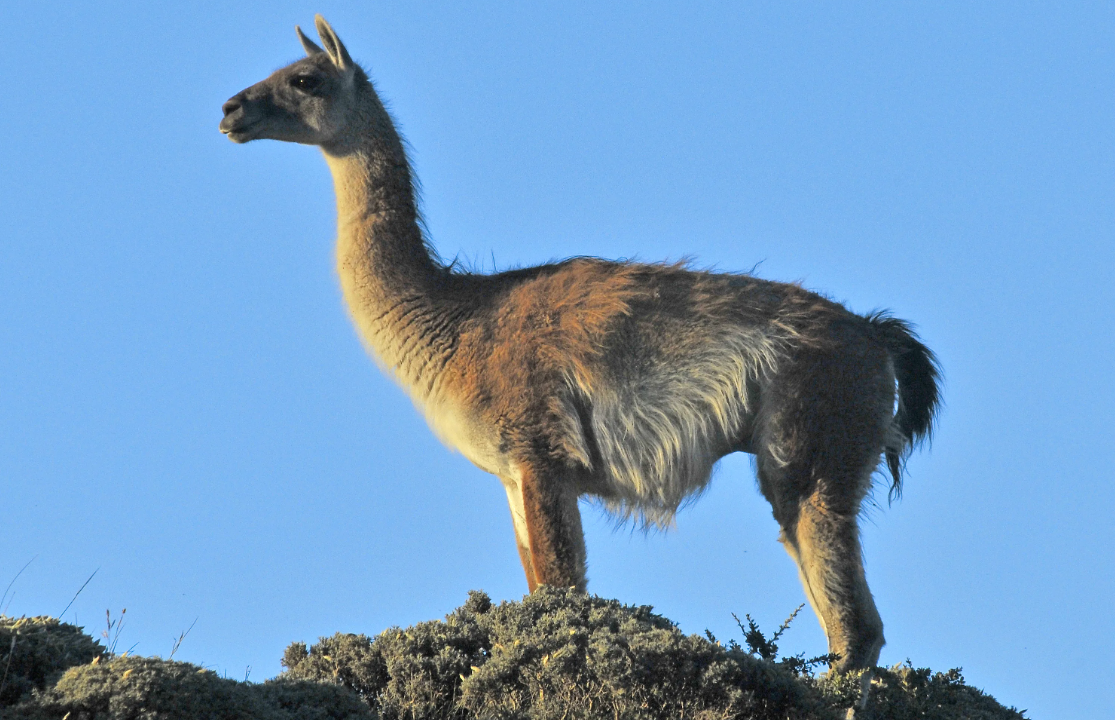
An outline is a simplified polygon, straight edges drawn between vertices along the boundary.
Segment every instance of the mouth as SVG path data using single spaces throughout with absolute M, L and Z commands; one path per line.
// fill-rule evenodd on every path
M 234 122 L 226 123 L 227 120 L 222 120 L 219 126 L 220 132 L 226 135 L 232 142 L 240 144 L 245 143 L 251 140 L 250 132 L 256 123 L 238 123 Z

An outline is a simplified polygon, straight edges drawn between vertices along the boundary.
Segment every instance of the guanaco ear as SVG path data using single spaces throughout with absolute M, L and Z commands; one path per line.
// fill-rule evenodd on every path
M 336 66 L 343 71 L 348 71 L 354 67 L 354 63 L 346 48 L 328 23 L 321 15 L 317 14 L 315 18 L 315 26 L 322 41 L 323 46 Z
M 323 49 L 307 37 L 303 32 L 300 27 L 296 25 L 296 32 L 300 42 L 308 57 L 325 52 Z

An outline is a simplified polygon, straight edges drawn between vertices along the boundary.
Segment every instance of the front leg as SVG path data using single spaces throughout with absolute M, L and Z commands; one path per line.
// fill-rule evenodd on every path
M 503 479 L 514 524 L 520 556 L 530 592 L 543 584 L 584 590 L 586 583 L 586 553 L 576 491 L 565 482 L 561 473 L 530 463 L 519 463 L 517 477 Z

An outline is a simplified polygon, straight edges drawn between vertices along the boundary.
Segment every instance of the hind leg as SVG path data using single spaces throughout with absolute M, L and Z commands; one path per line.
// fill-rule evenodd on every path
M 760 485 L 781 527 L 780 539 L 797 564 L 805 592 L 825 631 L 830 652 L 839 656 L 833 665 L 837 671 L 863 670 L 859 708 L 866 704 L 872 672 L 884 643 L 882 622 L 865 579 L 857 519 L 892 423 L 895 382 L 889 359 L 882 350 L 868 343 L 847 343 L 842 350 L 802 351 L 766 393 L 757 446 Z M 856 709 L 850 709 L 847 717 L 855 717 Z
M 805 593 L 826 634 L 830 652 L 840 656 L 833 666 L 840 671 L 874 667 L 884 642 L 882 623 L 866 581 L 859 538 L 858 517 L 860 506 L 869 486 L 871 473 L 878 456 L 851 464 L 851 471 L 825 470 L 826 463 L 818 463 L 818 453 L 800 452 L 786 458 L 760 452 L 759 475 L 761 488 L 771 504 L 781 529 L 779 539 L 797 565 Z
M 873 672 L 884 644 L 883 625 L 866 581 L 856 514 L 846 515 L 833 510 L 816 493 L 799 505 L 796 521 L 787 529 L 784 525 L 779 539 L 798 565 L 800 577 L 811 605 L 820 620 L 828 640 L 829 652 L 839 656 L 832 667 L 838 671 L 867 670 L 860 679 L 860 698 L 857 706 L 847 710 L 846 718 L 853 720 L 867 703 Z
M 885 357 L 874 355 L 870 347 L 852 347 L 848 352 L 810 355 L 803 353 L 763 400 L 767 407 L 757 450 L 760 485 L 781 527 L 780 540 L 797 564 L 805 592 L 826 633 L 830 652 L 840 655 L 834 666 L 841 671 L 874 667 L 884 642 L 882 623 L 866 581 L 859 538 L 858 515 L 880 457 L 891 419 L 894 381 Z
M 843 514 L 829 507 L 823 498 L 816 494 L 800 502 L 794 519 L 783 524 L 780 540 L 797 564 L 801 580 L 808 598 L 826 633 L 830 652 L 839 655 L 834 668 L 843 671 L 873 667 L 877 663 L 884 640 L 882 622 L 867 584 L 864 570 L 856 515 Z

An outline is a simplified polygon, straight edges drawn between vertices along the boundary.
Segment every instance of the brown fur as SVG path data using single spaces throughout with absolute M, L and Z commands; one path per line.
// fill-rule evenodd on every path
M 454 272 L 438 263 L 421 233 L 407 157 L 393 123 L 365 75 L 321 16 L 316 19 L 324 50 L 298 33 L 308 56 L 228 100 L 221 129 L 237 142 L 268 138 L 320 145 L 334 177 L 338 206 L 337 270 L 352 317 L 372 354 L 404 387 L 445 442 L 500 479 L 506 490 L 528 587 L 549 584 L 585 587 L 585 550 L 577 497 L 593 495 L 619 516 L 668 525 L 682 500 L 701 492 L 717 459 L 735 450 L 756 454 L 760 490 L 771 504 L 785 544 L 842 668 L 871 667 L 883 643 L 882 625 L 863 572 L 857 518 L 882 454 L 886 454 L 897 491 L 901 457 L 928 432 L 937 403 L 937 371 L 934 359 L 905 323 L 882 315 L 863 317 L 795 285 L 764 281 L 745 275 L 698 272 L 682 266 L 615 262 L 586 258 L 490 275 Z

